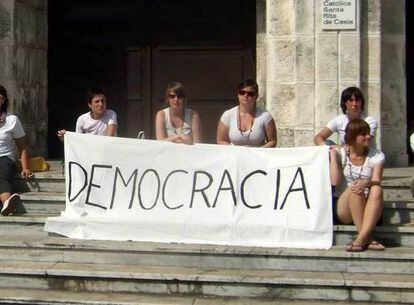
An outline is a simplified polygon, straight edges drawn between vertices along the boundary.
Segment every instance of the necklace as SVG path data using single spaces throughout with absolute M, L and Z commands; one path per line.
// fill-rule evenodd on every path
M 173 122 L 171 112 L 171 108 L 169 108 L 170 119 L 170 123 L 174 133 L 177 134 L 183 134 L 184 126 L 184 119 L 181 120 L 181 126 L 176 128 Z
M 364 155 L 363 161 L 357 177 L 355 179 L 354 177 L 352 169 L 352 164 L 350 156 L 350 149 L 348 148 L 346 153 L 349 169 L 349 171 L 352 182 L 356 181 L 361 179 L 364 166 L 366 156 Z
M 250 126 L 250 128 L 247 135 L 243 134 L 243 132 L 241 128 L 241 122 L 240 107 L 238 107 L 238 109 L 237 126 L 240 133 L 243 138 L 248 139 L 250 138 L 250 135 L 252 131 L 252 129 L 254 122 L 255 117 L 253 114 Z M 255 108 L 254 110 L 254 115 L 255 113 Z

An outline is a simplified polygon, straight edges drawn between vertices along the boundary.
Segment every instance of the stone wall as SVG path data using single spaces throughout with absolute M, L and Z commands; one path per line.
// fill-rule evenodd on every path
M 258 33 L 257 38 L 257 78 L 262 92 L 266 92 L 266 106 L 274 115 L 278 130 L 278 146 L 302 146 L 313 145 L 313 137 L 332 118 L 341 112 L 339 105 L 339 97 L 343 89 L 349 86 L 361 87 L 366 98 L 366 111 L 378 119 L 377 146 L 387 154 L 388 165 L 407 165 L 406 145 L 405 42 L 405 0 L 357 0 L 356 30 L 328 31 L 321 29 L 319 11 L 320 0 L 262 0 L 257 2 Z M 264 15 L 265 25 L 261 25 Z
M 47 0 L 0 0 L 0 66 L 0 83 L 4 84 L 8 90 L 10 101 L 9 111 L 19 116 L 24 126 L 30 145 L 30 154 L 35 155 L 39 154 L 43 155 L 47 154 L 47 79 Z

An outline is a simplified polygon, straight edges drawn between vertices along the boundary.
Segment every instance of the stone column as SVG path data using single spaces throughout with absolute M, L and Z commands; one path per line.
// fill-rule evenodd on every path
M 381 75 L 380 109 L 381 119 L 381 138 L 382 148 L 386 154 L 388 164 L 396 165 L 406 165 L 408 157 L 407 155 L 406 112 L 406 84 L 405 41 L 405 0 L 383 0 L 381 3 L 381 42 L 380 46 L 381 50 L 380 57 Z M 377 1 L 371 0 L 372 6 Z
M 267 39 L 266 26 L 266 0 L 257 0 L 256 3 L 256 80 L 259 86 L 259 92 L 258 105 L 264 107 L 266 103 L 266 48 L 267 44 L 266 37 Z
M 2 28 L 0 35 L 1 52 L 5 55 L 0 57 L 1 63 L 0 82 L 7 87 L 10 97 L 10 112 L 16 114 L 22 122 L 30 144 L 30 153 L 33 155 L 37 154 L 46 155 L 47 151 L 47 67 L 47 0 L 0 0 L 0 24 Z
M 13 18 L 14 0 L 0 0 L 0 83 L 7 88 L 10 96 L 12 96 L 13 92 L 13 63 L 12 59 L 13 57 Z
M 267 108 L 273 115 L 275 119 L 278 131 L 278 146 L 294 146 L 295 142 L 294 133 L 296 117 L 295 114 L 296 91 L 295 42 L 295 20 L 294 5 L 295 1 L 291 0 L 268 0 L 266 3 L 266 104 Z
M 267 96 L 267 107 L 275 117 L 278 131 L 278 146 L 287 147 L 312 145 L 315 131 L 315 82 L 316 68 L 315 61 L 316 57 L 315 20 L 315 5 L 313 1 L 303 0 L 279 0 L 277 1 L 266 1 L 266 40 L 267 46 L 266 51 L 267 55 L 266 70 L 267 80 L 266 84 Z
M 406 148 L 406 138 L 405 39 L 405 0 L 369 0 L 357 1 L 356 28 L 351 30 L 322 30 L 320 11 L 321 0 L 266 0 L 265 7 L 266 25 L 264 30 L 258 29 L 257 66 L 258 78 L 266 87 L 266 107 L 274 115 L 278 130 L 278 147 L 313 145 L 313 137 L 331 119 L 342 112 L 339 106 L 341 91 L 350 86 L 358 86 L 363 90 L 366 101 L 365 110 L 379 121 L 376 145 L 386 153 L 388 166 L 405 165 L 407 161 Z M 264 11 L 258 10 L 258 19 Z M 267 59 L 263 63 L 264 53 Z M 335 135 L 332 140 L 338 140 Z
M 346 88 L 352 86 L 361 87 L 361 30 L 359 14 L 360 10 L 359 1 L 356 1 L 357 10 L 356 23 L 356 29 L 352 30 L 323 30 L 321 26 L 320 6 L 321 2 L 316 0 L 315 5 L 316 12 L 315 17 L 316 30 L 315 32 L 316 48 L 316 73 L 315 130 L 315 134 L 324 127 L 334 117 L 342 113 L 340 106 L 340 96 L 342 91 Z M 338 138 L 335 133 L 331 138 L 338 143 Z

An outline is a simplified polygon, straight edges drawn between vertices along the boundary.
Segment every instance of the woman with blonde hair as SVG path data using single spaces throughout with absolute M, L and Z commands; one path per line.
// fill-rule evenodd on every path
M 199 143 L 202 141 L 201 128 L 201 122 L 199 114 L 196 111 L 186 108 L 186 92 L 183 84 L 176 82 L 172 82 L 167 86 L 166 93 L 166 101 L 169 107 L 168 107 L 157 112 L 155 121 L 156 133 L 156 139 L 161 140 L 187 144 Z

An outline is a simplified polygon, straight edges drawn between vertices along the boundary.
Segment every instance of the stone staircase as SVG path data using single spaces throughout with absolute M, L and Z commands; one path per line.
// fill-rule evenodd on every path
M 45 173 L 36 173 L 35 179 L 29 182 L 16 178 L 16 187 L 21 191 L 23 203 L 19 210 L 20 216 L 0 217 L 0 304 L 112 304 L 171 305 L 179 304 L 210 305 L 255 304 L 259 305 L 302 304 L 414 304 L 414 227 L 408 225 L 413 214 L 414 202 L 409 186 L 414 173 L 412 168 L 386 169 L 384 181 L 385 199 L 384 224 L 376 229 L 376 237 L 390 247 L 383 251 L 369 251 L 361 253 L 346 253 L 343 246 L 351 241 L 356 232 L 353 226 L 335 226 L 335 240 L 337 245 L 328 251 L 278 248 L 237 247 L 130 242 L 77 240 L 48 234 L 43 228 L 46 217 L 57 214 L 64 209 L 64 181 L 59 162 L 51 162 L 52 170 Z

